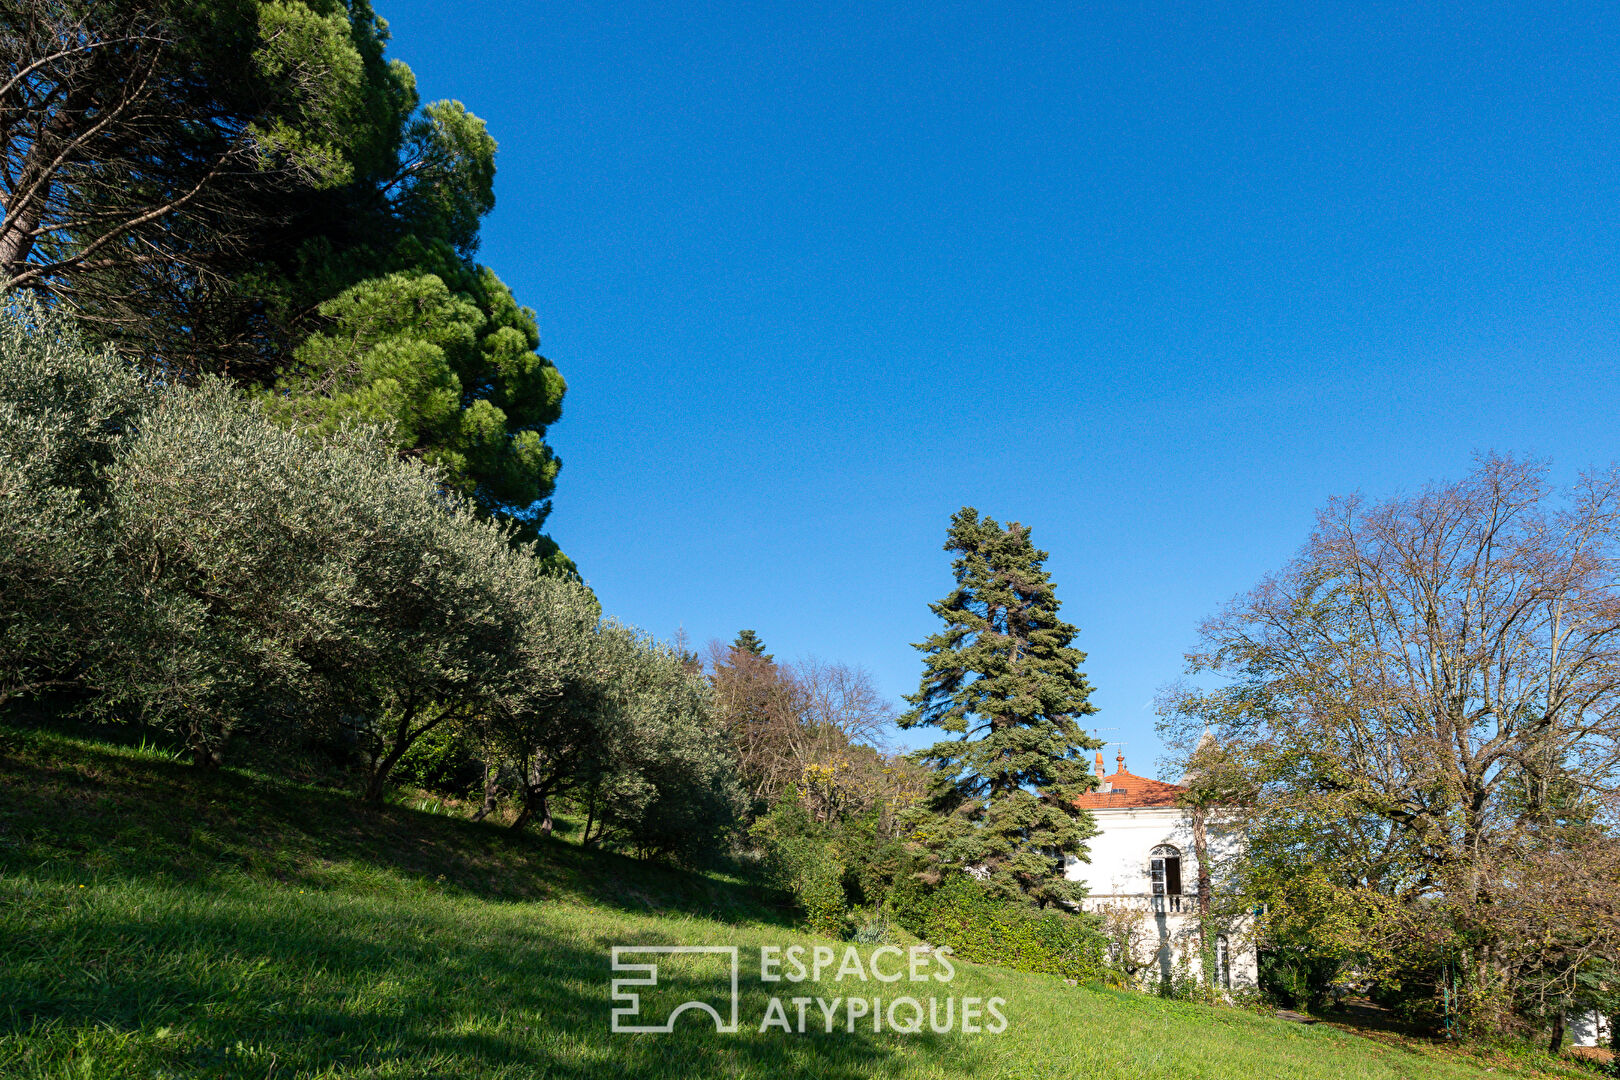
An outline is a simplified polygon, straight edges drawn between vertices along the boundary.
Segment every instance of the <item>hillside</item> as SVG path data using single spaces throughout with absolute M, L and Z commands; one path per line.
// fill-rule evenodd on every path
M 1487 1075 L 1483 1070 L 1331 1030 L 1117 992 L 1070 987 L 1055 979 L 958 964 L 952 995 L 1005 998 L 1003 1034 L 873 1034 L 866 1023 L 828 1035 L 756 1031 L 770 994 L 757 979 L 760 945 L 816 944 L 740 882 L 661 868 L 398 806 L 363 808 L 342 794 L 232 770 L 203 778 L 163 755 L 51 735 L 0 733 L 0 1077 L 792 1077 L 902 1077 L 1457 1078 Z M 613 944 L 739 944 L 743 967 L 742 1031 L 719 1035 L 704 1017 L 687 1015 L 672 1036 L 610 1033 L 609 954 Z M 827 976 L 820 993 L 830 999 L 849 989 Z

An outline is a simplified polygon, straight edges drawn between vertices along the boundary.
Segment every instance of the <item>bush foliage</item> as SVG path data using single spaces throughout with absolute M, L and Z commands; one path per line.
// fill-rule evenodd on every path
M 972 877 L 958 873 L 931 892 L 918 889 L 903 891 L 894 898 L 897 918 L 907 930 L 935 945 L 948 945 L 962 959 L 1032 972 L 1054 974 L 1077 980 L 1101 979 L 1105 966 L 1105 941 L 1094 919 L 1053 908 L 1040 909 L 1028 904 L 999 899 Z
M 216 766 L 229 757 L 320 746 L 337 755 L 368 799 L 382 799 L 402 761 L 412 777 L 442 784 L 470 772 L 465 756 L 476 753 L 486 778 L 517 777 L 522 825 L 550 798 L 589 790 L 605 839 L 639 853 L 684 856 L 720 843 L 740 808 L 726 734 L 706 683 L 668 649 L 602 616 L 593 594 L 575 579 L 553 576 L 540 550 L 488 516 L 432 466 L 397 456 L 388 429 L 341 425 L 320 436 L 285 428 L 220 379 L 184 385 L 143 378 L 116 352 L 85 348 L 68 319 L 33 302 L 17 301 L 0 315 L 0 676 L 0 699 L 65 694 L 84 712 L 172 737 L 200 766 Z

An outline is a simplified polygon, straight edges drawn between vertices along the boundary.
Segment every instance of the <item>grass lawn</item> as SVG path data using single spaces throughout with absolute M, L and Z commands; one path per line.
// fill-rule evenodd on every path
M 1393 1047 L 1329 1028 L 1068 985 L 1060 980 L 959 963 L 950 984 L 905 989 L 824 976 L 819 988 L 759 982 L 759 946 L 829 944 L 794 932 L 788 915 L 737 881 L 656 867 L 398 806 L 363 808 L 344 795 L 239 771 L 201 777 L 159 755 L 72 739 L 0 730 L 0 1078 L 317 1077 L 380 1078 L 873 1077 L 1321 1078 L 1331 1080 L 1537 1075 L 1526 1060 L 1475 1061 L 1452 1052 Z M 742 1030 L 720 1035 L 706 1017 L 687 1013 L 671 1035 L 611 1034 L 610 947 L 661 943 L 741 946 Z M 1004 1033 L 873 1033 L 869 1017 L 829 1035 L 813 1005 L 806 1034 L 757 1030 L 770 995 L 846 997 L 1003 997 Z M 688 997 L 714 998 L 713 958 L 661 963 L 664 984 L 643 1003 L 650 1014 Z

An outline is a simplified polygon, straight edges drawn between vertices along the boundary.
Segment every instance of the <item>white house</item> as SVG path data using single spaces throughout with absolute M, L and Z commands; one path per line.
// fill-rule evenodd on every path
M 1611 1020 L 1595 1011 L 1568 1016 L 1573 1045 L 1585 1047 L 1609 1046 L 1612 1036 Z
M 1202 970 L 1198 925 L 1197 866 L 1189 812 L 1176 804 L 1181 787 L 1128 773 L 1122 752 L 1116 759 L 1118 767 L 1114 774 L 1105 776 L 1101 752 L 1095 760 L 1100 789 L 1079 798 L 1079 804 L 1092 812 L 1099 832 L 1089 843 L 1089 863 L 1069 857 L 1065 876 L 1088 886 L 1084 909 L 1102 914 L 1114 930 L 1127 930 L 1136 963 L 1169 981 L 1179 969 L 1198 976 Z M 1259 975 L 1250 915 L 1212 919 L 1217 984 L 1228 988 L 1255 987 Z M 1206 828 L 1212 864 L 1218 868 L 1238 852 L 1238 834 L 1213 821 Z

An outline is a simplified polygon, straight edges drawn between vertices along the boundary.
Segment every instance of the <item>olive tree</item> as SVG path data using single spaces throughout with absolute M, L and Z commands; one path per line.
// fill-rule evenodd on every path
M 223 383 L 207 382 L 195 389 L 171 388 L 159 395 L 108 471 L 109 553 L 131 603 L 102 643 L 97 675 L 110 704 L 131 707 L 182 735 L 198 765 L 216 765 L 231 734 L 251 727 L 261 733 L 297 724 L 320 703 L 322 687 L 309 657 L 346 638 L 347 610 L 357 602 L 353 570 L 358 552 L 341 544 L 353 531 L 347 518 L 368 477 L 350 472 L 374 457 L 352 444 L 311 442 L 266 422 Z
M 729 734 L 716 709 L 712 686 L 677 650 L 657 642 L 581 603 L 571 607 L 573 633 L 552 636 L 549 654 L 533 654 L 521 670 L 522 684 L 485 720 L 486 786 L 481 818 L 496 810 L 502 790 L 511 789 L 517 805 L 514 829 L 536 822 L 543 833 L 551 832 L 553 806 L 564 799 L 584 813 L 583 843 L 618 847 L 645 857 L 662 856 L 691 861 L 714 851 L 741 813 L 744 802 Z M 553 590 L 579 587 L 552 581 Z M 530 643 L 546 641 L 541 635 L 529 635 Z
M 132 603 L 99 664 L 112 701 L 132 705 L 181 733 L 199 764 L 214 764 L 230 735 L 251 729 L 268 738 L 329 721 L 344 731 L 362 755 L 365 796 L 381 799 L 393 768 L 418 738 L 444 724 L 468 722 L 511 696 L 515 671 L 537 672 L 533 685 L 552 679 L 544 664 L 559 628 L 557 595 L 582 588 L 550 580 L 533 552 L 444 486 L 435 469 L 394 456 L 385 431 L 350 427 L 316 438 L 274 424 L 223 382 L 205 379 L 198 387 L 170 387 L 160 394 L 108 472 L 109 544 Z
M 519 806 L 512 827 L 520 830 L 535 820 L 544 834 L 552 831 L 552 800 L 575 791 L 600 769 L 606 750 L 604 739 L 615 704 L 613 696 L 622 653 L 615 625 L 602 623 L 599 608 L 579 603 L 571 608 L 575 633 L 549 638 L 535 637 L 528 642 L 530 650 L 508 695 L 488 719 L 485 738 L 489 759 L 482 817 L 494 809 L 503 773 L 510 775 Z M 543 643 L 547 650 L 542 653 L 535 647 Z
M 83 677 L 107 618 L 123 607 L 100 540 L 105 531 L 104 474 L 120 444 L 134 428 L 152 396 L 129 367 L 110 352 L 86 350 L 68 322 L 34 302 L 19 298 L 0 313 L 0 583 L 0 705 L 12 698 L 76 685 Z
M 744 812 L 746 801 L 738 776 L 737 759 L 727 727 L 716 708 L 713 687 L 700 673 L 690 670 L 678 651 L 615 626 L 609 630 L 619 648 L 608 724 L 603 733 L 604 754 L 583 796 L 588 811 L 583 841 L 625 848 L 641 856 L 662 856 L 692 863 L 717 850 Z

